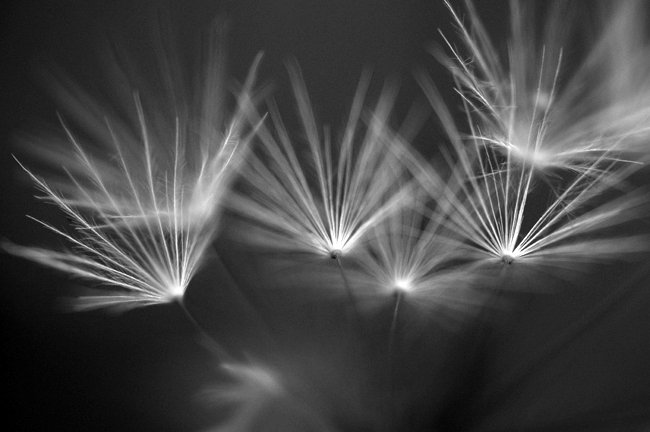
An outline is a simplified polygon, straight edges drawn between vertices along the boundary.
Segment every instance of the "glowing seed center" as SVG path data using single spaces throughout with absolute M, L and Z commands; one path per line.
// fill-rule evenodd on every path
M 507 253 L 503 253 L 501 257 L 502 262 L 507 265 L 511 265 L 515 260 L 515 257 L 512 255 Z
M 169 291 L 170 293 L 172 298 L 182 298 L 184 294 L 185 289 L 186 288 L 179 284 L 177 285 L 171 286 Z
M 403 291 L 407 291 L 411 289 L 411 283 L 408 279 L 402 278 L 398 278 L 400 279 L 396 279 L 394 284 L 396 289 L 402 290 Z
M 336 259 L 340 257 L 342 255 L 342 251 L 339 249 L 334 249 L 330 251 L 330 256 L 332 259 Z

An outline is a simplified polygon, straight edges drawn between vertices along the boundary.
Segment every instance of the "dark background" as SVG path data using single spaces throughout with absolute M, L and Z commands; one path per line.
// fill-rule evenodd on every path
M 290 107 L 291 100 L 283 61 L 293 55 L 300 64 L 321 121 L 340 125 L 364 66 L 374 68 L 373 92 L 377 93 L 386 77 L 402 81 L 395 115 L 401 119 L 412 104 L 423 100 L 410 72 L 419 67 L 431 73 L 452 109 L 456 104 L 450 78 L 425 50 L 432 43 L 443 43 L 437 29 L 454 36 L 448 12 L 440 1 L 323 1 L 271 0 L 263 1 L 113 2 L 64 0 L 56 2 L 10 2 L 2 15 L 2 89 L 0 125 L 2 219 L 0 235 L 22 244 L 58 244 L 55 237 L 25 217 L 25 213 L 64 226 L 65 218 L 49 205 L 37 201 L 10 154 L 21 154 L 13 139 L 14 133 L 56 123 L 56 106 L 39 84 L 38 72 L 43 63 L 53 62 L 91 90 L 105 91 L 100 60 L 107 39 L 125 43 L 148 64 L 147 41 L 157 14 L 171 21 L 184 53 L 190 57 L 199 51 L 196 42 L 215 16 L 227 16 L 231 23 L 229 69 L 236 78 L 243 79 L 257 51 L 266 53 L 260 70 L 261 82 L 273 82 L 280 107 Z M 395 430 L 642 430 L 650 421 L 650 359 L 647 257 L 635 257 L 637 261 L 594 266 L 570 281 L 533 273 L 513 274 L 508 284 L 523 290 L 510 296 L 513 307 L 486 326 L 466 326 L 462 332 L 450 332 L 405 306 L 402 312 L 404 331 L 395 364 Z M 6 430 L 204 430 L 231 412 L 199 401 L 197 394 L 206 388 L 228 382 L 211 352 L 197 341 L 195 330 L 176 304 L 146 308 L 119 315 L 97 312 L 77 314 L 59 313 L 60 298 L 73 293 L 74 283 L 57 273 L 2 254 L 2 383 Z M 282 275 L 266 275 L 268 258 L 223 239 L 215 243 L 222 261 L 213 258 L 187 291 L 188 305 L 202 325 L 238 358 L 260 358 L 297 379 L 290 393 L 319 408 L 335 428 L 342 430 L 374 430 L 378 423 L 358 412 L 350 383 L 356 376 L 351 337 L 344 324 L 343 305 L 327 296 L 317 303 L 305 286 L 301 294 L 284 286 Z M 390 302 L 369 314 L 362 330 L 367 339 L 363 363 L 378 388 L 369 391 L 369 405 L 380 404 L 387 393 L 385 339 L 390 319 Z M 488 29 L 501 41 L 508 27 L 506 2 L 486 1 L 478 7 Z M 426 155 L 443 139 L 435 121 L 428 121 L 414 143 Z M 591 316 L 589 312 L 612 293 L 616 297 Z M 275 430 L 305 430 L 299 424 L 285 425 Z M 337 270 L 328 263 L 312 263 L 319 270 Z M 511 384 L 502 379 L 509 374 L 522 377 Z M 518 375 L 515 365 L 531 365 Z

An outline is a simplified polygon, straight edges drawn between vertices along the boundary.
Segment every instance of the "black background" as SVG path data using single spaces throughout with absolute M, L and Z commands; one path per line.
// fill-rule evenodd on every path
M 283 62 L 289 55 L 298 59 L 320 119 L 335 125 L 343 120 L 363 67 L 373 66 L 375 92 L 386 78 L 398 78 L 402 85 L 395 114 L 403 117 L 409 106 L 422 98 L 410 72 L 420 67 L 430 72 L 452 108 L 456 105 L 449 77 L 425 50 L 432 43 L 443 43 L 438 31 L 455 35 L 442 1 L 327 1 L 272 0 L 262 1 L 114 2 L 64 0 L 56 2 L 11 2 L 2 15 L 2 115 L 0 121 L 2 236 L 22 244 L 57 244 L 57 239 L 24 216 L 28 214 L 64 225 L 66 219 L 51 206 L 37 201 L 10 154 L 20 154 L 13 141 L 14 133 L 55 122 L 56 106 L 35 78 L 42 62 L 53 61 L 87 88 L 103 88 L 100 59 L 106 38 L 125 42 L 147 62 L 147 37 L 158 13 L 170 17 L 181 44 L 191 56 L 201 35 L 216 15 L 230 18 L 229 67 L 234 76 L 242 80 L 257 51 L 266 53 L 260 70 L 261 81 L 274 83 L 280 106 L 290 106 L 290 94 Z M 489 333 L 471 329 L 453 334 L 404 308 L 406 335 L 397 363 L 401 419 L 397 430 L 642 430 L 650 421 L 649 279 L 643 269 L 648 257 L 639 257 L 639 262 L 594 266 L 571 281 L 532 274 L 514 274 L 510 285 L 536 289 L 511 296 L 517 306 L 495 323 Z M 195 331 L 176 304 L 145 308 L 117 316 L 101 312 L 71 314 L 58 312 L 59 298 L 72 293 L 71 282 L 60 274 L 3 254 L 0 310 L 2 315 L 4 421 L 7 430 L 203 430 L 229 412 L 200 402 L 197 395 L 202 389 L 225 382 L 216 360 L 195 338 Z M 333 424 L 341 430 L 359 430 L 365 420 L 348 406 L 348 372 L 336 372 L 337 364 L 347 371 L 350 353 L 340 305 L 331 299 L 315 305 L 263 275 L 265 257 L 223 240 L 214 245 L 223 262 L 214 259 L 188 290 L 188 304 L 200 322 L 240 359 L 245 355 L 263 357 L 278 368 L 306 376 L 297 387 L 319 401 Z M 380 352 L 390 316 L 390 304 L 367 321 L 369 376 L 381 377 L 386 355 Z M 481 389 L 502 389 L 501 375 L 545 351 L 551 353 L 500 400 L 482 400 L 476 396 Z M 605 309 L 565 343 L 548 348 L 545 341 L 558 340 L 581 316 L 619 288 L 627 293 Z M 501 41 L 508 26 L 506 2 L 486 1 L 478 7 L 487 27 Z M 426 155 L 443 137 L 433 120 L 425 125 L 415 144 Z

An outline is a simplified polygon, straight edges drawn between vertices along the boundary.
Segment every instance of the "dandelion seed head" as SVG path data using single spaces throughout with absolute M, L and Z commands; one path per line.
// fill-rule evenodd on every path
M 44 248 L 18 246 L 5 241 L 1 246 L 6 251 L 56 269 L 95 284 L 100 294 L 80 297 L 77 310 L 101 308 L 125 309 L 174 301 L 182 296 L 200 266 L 218 231 L 218 221 L 224 197 L 230 186 L 235 169 L 255 128 L 244 120 L 253 103 L 253 84 L 260 57 L 256 58 L 245 83 L 232 99 L 214 92 L 223 86 L 225 77 L 217 71 L 224 59 L 219 56 L 208 56 L 199 99 L 174 98 L 173 103 L 163 95 L 133 93 L 130 104 L 118 112 L 93 98 L 84 90 L 69 79 L 52 79 L 52 86 L 67 117 L 60 116 L 65 140 L 58 139 L 47 132 L 27 142 L 51 167 L 62 166 L 65 173 L 55 181 L 40 177 L 18 162 L 43 195 L 43 199 L 54 204 L 69 218 L 73 229 L 69 232 L 39 220 L 34 220 L 63 238 L 69 246 L 61 251 Z M 125 87 L 131 88 L 137 78 L 120 73 L 119 79 L 130 79 Z M 185 84 L 171 79 L 168 85 L 173 87 Z M 57 154 L 55 159 L 48 158 L 48 154 Z M 181 89 L 169 88 L 174 94 Z M 224 41 L 210 40 L 218 45 Z
M 470 62 L 448 41 L 452 56 L 437 55 L 453 75 L 462 99 L 469 131 L 460 131 L 430 77 L 418 77 L 450 139 L 457 160 L 448 159 L 452 174 L 443 180 L 436 172 L 424 176 L 434 199 L 445 214 L 440 219 L 446 228 L 461 238 L 466 246 L 476 252 L 467 256 L 478 263 L 500 261 L 507 266 L 526 257 L 526 266 L 535 265 L 543 257 L 546 264 L 558 268 L 567 264 L 618 258 L 623 253 L 635 253 L 642 240 L 626 241 L 611 228 L 627 229 L 627 223 L 643 216 L 648 204 L 646 186 L 637 187 L 627 180 L 640 167 L 632 153 L 642 150 L 635 143 L 636 137 L 647 133 L 648 102 L 646 86 L 626 89 L 615 97 L 606 97 L 612 80 L 624 87 L 633 86 L 634 80 L 622 80 L 618 74 L 617 59 L 628 65 L 624 41 L 642 31 L 632 31 L 637 22 L 638 9 L 629 3 L 616 9 L 618 17 L 606 22 L 587 61 L 572 71 L 573 63 L 562 58 L 567 43 L 573 41 L 565 30 L 571 27 L 562 5 L 554 9 L 540 41 L 532 11 L 524 2 L 513 2 L 512 30 L 507 59 L 503 59 L 481 23 L 471 2 L 466 2 L 470 25 L 447 3 L 471 57 Z M 609 246 L 598 251 L 593 245 L 601 242 Z M 594 81 L 594 86 L 585 87 L 583 83 Z M 607 232 L 607 241 L 602 240 L 603 230 Z M 622 66 L 625 77 L 629 66 Z M 643 99 L 645 107 L 635 105 Z
M 273 102 L 269 103 L 269 121 L 260 126 L 257 142 L 260 146 L 250 153 L 243 166 L 241 190 L 233 194 L 230 204 L 249 225 L 258 229 L 253 235 L 249 228 L 240 238 L 275 249 L 297 251 L 335 258 L 358 248 L 371 229 L 399 208 L 410 190 L 406 185 L 407 169 L 399 162 L 403 147 L 393 139 L 396 134 L 387 125 L 394 97 L 392 88 L 381 95 L 374 108 L 363 107 L 370 78 L 366 73 L 361 79 L 343 132 L 334 138 L 329 127 L 318 125 L 299 66 L 292 64 L 289 69 L 303 135 L 306 135 L 306 151 L 299 152 L 292 133 L 287 130 L 277 106 Z
M 511 30 L 507 54 L 502 53 L 486 31 L 473 5 L 466 1 L 468 17 L 458 13 L 446 2 L 459 29 L 467 52 L 463 54 L 452 41 L 447 41 L 451 56 L 440 53 L 439 58 L 453 74 L 463 99 L 464 108 L 472 129 L 472 135 L 481 139 L 481 145 L 491 147 L 539 170 L 557 168 L 579 172 L 588 171 L 593 163 L 628 162 L 646 158 L 648 153 L 647 138 L 650 131 L 647 120 L 650 109 L 648 70 L 648 42 L 639 36 L 646 33 L 645 17 L 646 11 L 643 2 L 618 2 L 608 13 L 608 18 L 593 28 L 594 43 L 583 57 L 573 49 L 579 42 L 577 35 L 568 29 L 575 29 L 573 5 L 565 2 L 556 3 L 548 9 L 544 27 L 539 29 L 536 9 L 524 1 L 511 2 Z

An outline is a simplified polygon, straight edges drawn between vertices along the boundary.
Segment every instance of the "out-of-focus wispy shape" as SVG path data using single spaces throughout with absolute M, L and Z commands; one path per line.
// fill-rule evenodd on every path
M 440 50 L 434 50 L 434 55 L 453 73 L 472 125 L 471 133 L 480 144 L 497 149 L 509 157 L 542 170 L 555 168 L 574 170 L 595 175 L 594 165 L 615 162 L 645 160 L 649 154 L 650 118 L 650 48 L 645 39 L 645 3 L 640 1 L 608 2 L 600 27 L 588 37 L 595 38 L 584 57 L 578 58 L 578 39 L 571 31 L 584 25 L 584 16 L 567 2 L 553 2 L 548 5 L 542 31 L 538 30 L 539 4 L 512 0 L 510 4 L 511 31 L 506 60 L 496 49 L 470 1 L 465 1 L 469 24 L 465 24 L 461 15 L 446 1 L 465 45 L 465 50 L 458 49 L 447 39 L 452 54 L 450 58 Z M 609 171 L 615 182 L 621 171 Z
M 236 408 L 232 416 L 226 422 L 211 430 L 227 432 L 248 431 L 252 429 L 265 408 L 272 403 L 274 399 L 282 397 L 284 390 L 277 377 L 269 371 L 259 366 L 228 363 L 220 365 L 233 379 L 232 384 L 212 389 L 205 390 L 201 397 L 211 404 L 219 405 L 234 404 Z
M 242 193 L 237 194 L 232 201 L 233 208 L 249 222 L 246 227 L 248 239 L 267 249 L 311 253 L 335 258 L 354 250 L 369 230 L 402 205 L 402 200 L 410 194 L 409 186 L 401 186 L 397 180 L 406 175 L 406 169 L 400 162 L 400 149 L 391 147 L 390 136 L 387 125 L 396 91 L 395 86 L 387 85 L 372 112 L 366 114 L 363 106 L 370 79 L 367 73 L 362 76 L 356 92 L 345 128 L 339 138 L 332 138 L 328 127 L 321 128 L 316 121 L 300 69 L 295 63 L 289 63 L 288 68 L 306 144 L 304 152 L 286 128 L 276 106 L 271 102 L 269 106 L 271 125 L 262 125 L 257 136 L 260 142 L 259 150 L 248 157 L 243 172 Z
M 8 252 L 98 284 L 101 294 L 81 297 L 76 304 L 78 310 L 107 307 L 121 309 L 160 303 L 182 298 L 190 280 L 201 264 L 203 256 L 217 232 L 222 201 L 254 131 L 248 122 L 254 102 L 253 86 L 260 56 L 255 59 L 245 83 L 232 99 L 225 89 L 224 61 L 220 28 L 216 28 L 210 43 L 199 100 L 176 100 L 178 104 L 170 106 L 155 104 L 148 110 L 137 92 L 134 97 L 135 117 L 108 118 L 103 113 L 101 105 L 71 83 L 59 83 L 54 89 L 69 117 L 82 127 L 78 135 L 65 119 L 61 121 L 67 139 L 43 136 L 29 140 L 35 154 L 40 154 L 53 169 L 61 167 L 66 173 L 50 182 L 19 162 L 43 195 L 41 199 L 54 204 L 65 213 L 73 228 L 71 232 L 43 221 L 32 218 L 64 239 L 68 246 L 63 250 L 18 245 L 5 240 L 1 246 Z
M 430 77 L 419 73 L 418 78 L 451 141 L 455 152 L 447 157 L 452 174 L 445 178 L 424 165 L 420 178 L 442 207 L 448 209 L 447 228 L 457 234 L 474 251 L 465 258 L 481 261 L 501 261 L 507 265 L 520 261 L 555 267 L 574 267 L 585 262 L 614 259 L 650 249 L 648 235 L 631 233 L 621 228 L 631 221 L 647 216 L 650 206 L 647 187 L 635 187 L 629 176 L 642 165 L 625 159 L 638 150 L 628 139 L 646 131 L 641 119 L 627 131 L 619 131 L 616 117 L 605 123 L 601 116 L 612 107 L 600 99 L 603 86 L 586 87 L 578 82 L 570 81 L 560 89 L 559 78 L 562 34 L 572 21 L 567 13 L 556 9 L 550 15 L 546 37 L 548 44 L 541 48 L 535 44 L 534 27 L 518 1 L 511 3 L 513 28 L 509 69 L 504 68 L 471 4 L 467 2 L 472 28 L 466 28 L 454 10 L 449 6 L 471 55 L 471 61 L 464 61 L 458 51 L 454 50 L 455 61 L 442 58 L 452 71 L 459 85 L 458 90 L 465 104 L 469 133 L 462 136 Z M 617 14 L 605 33 L 624 32 L 620 19 L 631 14 L 625 9 Z M 576 74 L 584 79 L 598 77 L 596 66 L 586 63 Z M 593 99 L 599 99 L 597 110 L 581 106 Z M 605 60 L 596 55 L 595 65 L 603 66 Z
M 228 407 L 232 410 L 230 415 L 219 424 L 208 430 L 212 432 L 240 432 L 281 430 L 288 432 L 294 431 L 299 432 L 330 432 L 335 431 L 332 426 L 304 400 L 298 398 L 290 392 L 283 382 L 281 376 L 270 368 L 259 363 L 224 363 L 219 366 L 227 373 L 229 382 L 206 389 L 201 393 L 201 398 L 208 406 L 221 408 Z

